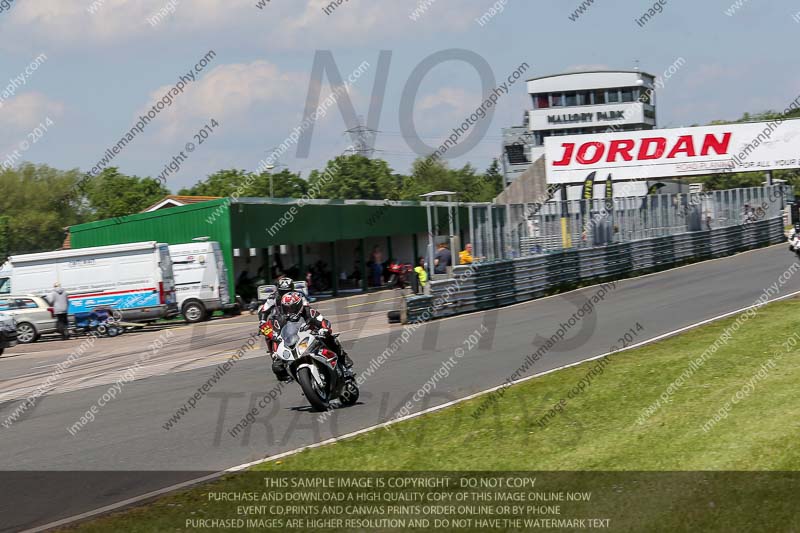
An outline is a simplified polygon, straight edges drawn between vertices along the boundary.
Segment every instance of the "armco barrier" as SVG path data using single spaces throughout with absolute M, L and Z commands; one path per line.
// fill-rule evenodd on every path
M 691 261 L 709 259 L 785 241 L 782 219 L 776 218 L 748 224 L 661 237 L 599 247 L 565 251 L 510 260 L 486 262 L 454 267 L 452 279 L 430 281 L 431 295 L 405 297 L 402 316 L 405 323 L 432 318 L 440 318 L 478 310 L 494 308 L 538 298 L 563 287 L 582 282 L 618 279 L 637 273 L 666 268 Z

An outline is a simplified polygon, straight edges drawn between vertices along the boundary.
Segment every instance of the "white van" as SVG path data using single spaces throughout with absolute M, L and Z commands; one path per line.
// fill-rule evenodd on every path
M 0 294 L 32 294 L 44 297 L 52 292 L 54 283 L 59 282 L 69 296 L 69 313 L 89 312 L 98 307 L 109 307 L 120 311 L 124 320 L 154 320 L 178 315 L 172 266 L 167 245 L 151 241 L 144 242 L 12 256 L 2 270 L 0 278 Z
M 228 275 L 219 242 L 197 242 L 169 246 L 175 279 L 177 302 L 181 313 L 188 323 L 196 323 L 208 318 L 213 312 L 230 306 L 230 293 L 228 285 Z

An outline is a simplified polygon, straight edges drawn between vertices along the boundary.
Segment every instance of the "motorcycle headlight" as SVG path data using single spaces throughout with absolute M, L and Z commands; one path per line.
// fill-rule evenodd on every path
M 308 341 L 306 340 L 302 340 L 298 345 L 298 352 L 301 353 L 305 352 L 308 346 Z

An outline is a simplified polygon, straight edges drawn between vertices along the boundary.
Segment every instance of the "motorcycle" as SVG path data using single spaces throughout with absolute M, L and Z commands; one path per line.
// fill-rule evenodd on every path
M 342 406 L 350 406 L 355 404 L 359 397 L 359 390 L 356 382 L 351 373 L 347 372 L 339 361 L 335 352 L 326 348 L 321 334 L 313 333 L 303 320 L 286 320 L 278 336 L 269 326 L 263 331 L 269 341 L 274 343 L 276 356 L 284 362 L 291 378 L 298 382 L 306 398 L 316 411 L 328 411 L 332 400 L 338 399 Z
M 409 273 L 413 271 L 413 265 L 409 264 L 402 264 L 394 261 L 389 264 L 388 269 L 391 274 L 388 281 L 389 288 L 398 288 L 402 289 L 406 287 Z
M 794 235 L 790 236 L 788 240 L 789 244 L 789 250 L 796 253 L 800 254 L 800 233 L 795 233 Z

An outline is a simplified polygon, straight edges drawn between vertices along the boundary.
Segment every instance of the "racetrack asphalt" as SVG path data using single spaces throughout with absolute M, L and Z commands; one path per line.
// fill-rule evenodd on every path
M 536 349 L 537 342 L 553 335 L 601 287 L 595 286 L 500 309 L 426 323 L 364 381 L 359 404 L 334 411 L 325 421 L 309 410 L 297 384 L 290 383 L 274 402 L 261 411 L 256 422 L 234 438 L 227 432 L 276 384 L 260 344 L 232 367 L 201 400 L 168 431 L 162 426 L 215 371 L 216 366 L 247 341 L 257 319 L 247 316 L 180 329 L 148 363 L 159 364 L 123 386 L 116 398 L 100 409 L 95 420 L 73 435 L 67 430 L 107 391 L 110 385 L 163 331 L 130 334 L 124 345 L 103 338 L 103 348 L 80 363 L 89 365 L 37 401 L 35 406 L 8 428 L 2 427 L 0 531 L 17 531 L 84 512 L 159 488 L 387 421 L 458 351 L 465 348 L 464 339 L 476 330 L 486 329 L 479 346 L 464 353 L 431 393 L 414 403 L 412 413 L 502 384 Z M 751 305 L 798 259 L 779 245 L 619 282 L 605 293 L 604 299 L 523 375 L 530 375 L 609 352 L 637 321 L 643 328 L 637 343 Z M 321 303 L 324 312 L 331 316 L 360 372 L 401 335 L 402 327 L 380 327 L 387 310 L 397 306 L 397 300 L 369 303 L 368 299 Z M 59 343 L 44 343 L 22 356 L 15 347 L 0 360 L 1 422 L 73 347 L 50 349 Z M 772 299 L 800 290 L 800 276 L 793 275 L 778 290 Z

